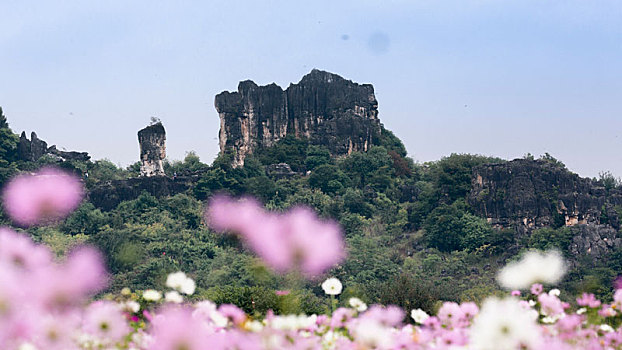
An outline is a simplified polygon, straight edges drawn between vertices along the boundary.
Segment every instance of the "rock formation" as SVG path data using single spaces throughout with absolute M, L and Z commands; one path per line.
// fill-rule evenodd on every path
M 30 141 L 27 137 L 25 132 L 22 132 L 18 144 L 18 159 L 25 161 L 36 161 L 45 154 L 57 157 L 61 161 L 67 160 L 86 161 L 90 160 L 90 156 L 85 152 L 77 152 L 73 151 L 67 152 L 58 150 L 55 145 L 48 147 L 46 142 L 38 138 L 36 133 L 32 131 Z
M 273 83 L 266 86 L 259 86 L 248 80 L 239 83 L 237 92 L 222 92 L 215 97 L 215 105 L 220 118 L 220 127 L 219 140 L 221 152 L 233 151 L 234 155 L 233 167 L 243 165 L 245 157 L 260 147 L 268 147 L 288 135 L 307 138 L 310 143 L 327 146 L 333 155 L 344 155 L 356 151 L 366 151 L 374 142 L 382 131 L 378 116 L 377 104 L 372 84 L 358 84 L 334 74 L 314 69 L 297 84 L 292 84 L 285 90 Z
M 123 201 L 137 199 L 144 191 L 158 198 L 172 196 L 179 193 L 184 193 L 193 187 L 198 179 L 198 176 L 190 177 L 179 176 L 175 179 L 162 176 L 153 176 L 151 177 L 142 177 L 103 182 L 99 184 L 89 191 L 88 195 L 88 199 L 96 208 L 107 211 L 114 209 Z
M 618 230 L 621 225 L 614 206 L 622 205 L 622 193 L 618 190 L 613 190 L 608 193 L 598 182 L 587 178 L 582 178 L 558 164 L 544 160 L 517 159 L 506 163 L 482 165 L 473 169 L 472 188 L 468 199 L 470 204 L 479 215 L 487 218 L 490 223 L 497 226 L 508 227 L 519 225 L 528 230 L 546 226 L 571 226 L 583 224 L 604 224 L 601 220 L 606 216 L 609 225 Z
M 163 161 L 166 156 L 165 142 L 166 138 L 165 130 L 160 121 L 144 128 L 138 132 L 138 137 L 140 148 L 140 156 L 141 162 L 140 175 L 145 177 L 158 176 L 164 176 L 165 174 L 163 166 Z

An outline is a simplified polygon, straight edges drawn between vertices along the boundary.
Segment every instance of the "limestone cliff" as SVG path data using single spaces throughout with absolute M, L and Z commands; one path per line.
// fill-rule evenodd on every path
M 237 92 L 222 92 L 215 97 L 215 106 L 220 118 L 220 127 L 219 140 L 221 152 L 233 151 L 234 155 L 233 166 L 243 165 L 245 157 L 260 147 L 268 147 L 288 135 L 307 138 L 310 143 L 327 146 L 333 155 L 342 155 L 357 151 L 365 151 L 375 142 L 381 131 L 376 100 L 373 87 L 369 84 L 358 84 L 334 74 L 314 69 L 297 84 L 292 84 L 285 90 L 273 83 L 266 86 L 259 86 L 248 80 L 239 83 Z
M 141 162 L 140 175 L 145 177 L 158 176 L 165 176 L 163 161 L 166 157 L 166 150 L 165 146 L 166 136 L 165 130 L 160 121 L 144 128 L 138 132 L 138 136 L 140 148 L 140 156 Z
M 586 178 L 582 178 L 556 163 L 544 160 L 518 159 L 500 164 L 489 164 L 477 167 L 473 170 L 472 189 L 468 201 L 478 214 L 487 218 L 491 224 L 506 227 L 520 225 L 527 229 L 549 226 L 571 226 L 583 224 L 605 224 L 601 218 L 608 218 L 606 223 L 619 230 L 620 221 L 613 206 L 622 205 L 622 193 L 618 190 L 607 191 L 596 181 Z

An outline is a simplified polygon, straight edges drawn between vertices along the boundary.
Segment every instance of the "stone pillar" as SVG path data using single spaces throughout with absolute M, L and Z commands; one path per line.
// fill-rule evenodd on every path
M 165 159 L 166 155 L 165 142 L 166 138 L 165 134 L 165 130 L 162 124 L 158 122 L 143 129 L 138 132 L 138 136 L 140 147 L 140 151 L 141 167 L 140 171 L 141 175 L 146 177 L 155 176 L 164 176 L 163 160 Z

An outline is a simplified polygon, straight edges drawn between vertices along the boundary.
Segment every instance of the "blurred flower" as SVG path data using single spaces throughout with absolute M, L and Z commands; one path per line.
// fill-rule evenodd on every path
M 165 293 L 165 301 L 172 303 L 176 303 L 178 304 L 183 302 L 183 297 L 176 291 L 170 291 Z
M 184 308 L 170 307 L 163 310 L 153 321 L 153 329 L 152 333 L 153 339 L 153 345 L 148 349 L 155 350 L 170 350 L 174 349 L 195 350 L 201 350 L 215 348 L 209 342 L 206 336 L 208 334 L 202 323 L 198 322 L 194 322 L 191 310 Z
M 323 282 L 321 286 L 324 291 L 327 295 L 337 295 L 341 293 L 343 287 L 340 281 L 336 278 L 329 278 Z
M 536 282 L 541 282 L 549 284 L 554 284 L 558 282 L 565 273 L 564 261 L 560 253 L 556 251 L 549 251 L 545 253 L 537 251 L 530 251 L 524 255 L 521 259 L 510 263 L 501 270 L 498 275 L 498 280 L 501 286 L 507 289 L 526 289 Z
M 601 305 L 601 301 L 597 299 L 596 298 L 594 294 L 588 293 L 583 293 L 581 297 L 576 299 L 578 305 L 581 306 L 587 306 L 591 308 L 596 308 L 600 306 Z
M 53 168 L 46 168 L 32 175 L 20 175 L 11 180 L 6 186 L 3 195 L 3 200 L 6 211 L 13 221 L 22 226 L 31 226 L 36 224 L 53 222 L 63 218 L 77 208 L 83 197 L 84 192 L 82 184 L 78 178 Z
M 179 272 L 168 274 L 166 282 L 166 286 L 171 287 L 169 288 L 175 289 L 187 295 L 191 295 L 194 293 L 196 286 L 194 280 L 186 276 L 186 274 L 180 271 Z
M 238 233 L 250 246 L 254 252 L 272 268 L 279 272 L 285 272 L 297 268 L 306 276 L 311 277 L 322 273 L 329 268 L 342 261 L 345 257 L 343 236 L 338 225 L 333 222 L 320 220 L 312 210 L 305 208 L 295 208 L 284 214 L 266 212 L 259 203 L 252 199 L 246 198 L 235 200 L 225 196 L 215 196 L 211 201 L 206 214 L 207 221 L 212 228 L 220 232 L 232 231 Z
M 535 283 L 531 286 L 530 291 L 533 295 L 539 296 L 537 295 L 539 295 L 543 292 L 543 288 L 542 284 L 536 283 Z
M 426 312 L 419 308 L 411 311 L 411 317 L 416 323 L 421 324 L 422 324 L 430 317 Z
M 138 313 L 136 312 L 140 311 L 140 304 L 137 302 L 133 300 L 128 300 L 130 301 L 127 301 L 122 305 L 124 310 L 125 310 L 132 313 Z
M 84 322 L 84 327 L 85 331 L 97 337 L 101 340 L 105 340 L 113 344 L 118 342 L 129 333 L 130 330 L 123 315 L 121 308 L 115 303 L 104 301 L 97 301 L 89 306 L 86 311 Z
M 366 311 L 367 310 L 367 306 L 361 299 L 354 297 L 353 297 L 349 299 L 349 305 L 357 311 L 360 312 Z
M 537 347 L 541 342 L 541 332 L 532 313 L 527 309 L 521 306 L 517 300 L 512 298 L 505 299 L 489 298 L 483 304 L 479 315 L 474 321 L 471 331 L 471 336 L 472 348 L 482 350 L 512 350 L 520 348 L 533 349 Z
M 143 292 L 143 299 L 145 299 L 147 301 L 158 301 L 162 298 L 162 294 L 158 291 L 152 289 L 148 289 Z
M 277 296 L 285 296 L 290 294 L 290 291 L 288 290 L 279 290 L 275 291 L 275 293 Z

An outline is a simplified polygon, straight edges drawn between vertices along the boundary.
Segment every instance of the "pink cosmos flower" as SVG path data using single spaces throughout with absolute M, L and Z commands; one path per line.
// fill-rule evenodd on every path
M 277 296 L 285 296 L 290 294 L 290 291 L 288 290 L 279 290 L 275 291 L 275 293 Z
M 218 312 L 223 316 L 229 319 L 232 323 L 236 325 L 240 325 L 246 321 L 247 317 L 243 310 L 232 304 L 223 304 L 218 308 Z
M 320 274 L 345 259 L 345 250 L 342 232 L 337 224 L 320 220 L 312 210 L 300 207 L 283 214 L 266 212 L 255 200 L 247 198 L 235 200 L 225 196 L 215 196 L 211 201 L 206 214 L 207 221 L 212 228 L 220 232 L 231 231 L 237 232 L 247 242 L 254 252 L 276 271 L 284 272 L 297 268 L 304 274 L 309 277 Z
M 31 286 L 34 300 L 40 303 L 46 308 L 50 310 L 63 311 L 69 307 L 80 302 L 86 297 L 104 287 L 106 282 L 105 270 L 103 265 L 103 261 L 100 253 L 93 248 L 84 247 L 75 251 L 70 255 L 65 263 L 61 265 L 50 265 L 35 272 Z
M 11 180 L 4 189 L 3 202 L 6 211 L 13 221 L 22 226 L 31 226 L 37 224 L 52 222 L 63 218 L 73 211 L 80 203 L 84 194 L 83 187 L 79 179 L 56 169 L 46 168 L 32 175 L 20 175 Z
M 531 287 L 531 289 L 530 290 L 533 295 L 538 295 L 543 292 L 543 287 L 542 285 L 538 283 L 534 283 Z
M 443 325 L 454 327 L 457 326 L 464 317 L 464 313 L 460 306 L 454 302 L 445 302 L 441 307 L 438 312 L 438 317 Z
M 577 304 L 580 306 L 587 306 L 591 308 L 596 308 L 600 306 L 601 305 L 601 301 L 595 298 L 594 294 L 589 293 L 583 293 L 581 297 L 577 299 Z
M 348 308 L 340 307 L 333 313 L 330 325 L 331 328 L 337 328 L 344 327 L 349 320 L 354 316 L 354 310 Z
M 564 314 L 564 309 L 562 303 L 556 296 L 547 293 L 543 293 L 538 296 L 538 302 L 540 303 L 543 314 L 550 316 L 555 316 Z
M 52 253 L 44 246 L 34 244 L 30 238 L 23 234 L 20 234 L 9 229 L 0 227 L 0 263 L 5 263 L 21 271 L 25 270 L 32 271 L 38 268 L 49 265 L 52 261 Z
M 194 322 L 191 310 L 184 308 L 172 307 L 168 307 L 156 316 L 153 321 L 153 328 L 151 333 L 153 337 L 152 346 L 149 347 L 150 350 L 169 350 L 173 349 L 196 350 L 202 350 L 212 348 L 208 341 L 207 336 L 206 329 L 201 322 Z
M 127 324 L 126 319 L 119 305 L 111 302 L 103 301 L 97 301 L 89 306 L 86 312 L 84 320 L 84 330 L 88 333 L 109 344 L 115 344 L 120 341 L 129 333 L 130 329 Z
M 473 302 L 466 302 L 461 304 L 460 303 L 460 308 L 463 314 L 463 317 L 468 321 L 472 320 L 479 312 L 479 309 L 477 305 Z

